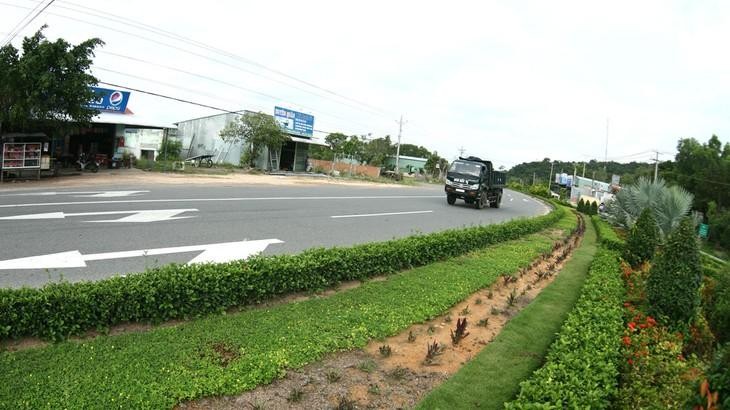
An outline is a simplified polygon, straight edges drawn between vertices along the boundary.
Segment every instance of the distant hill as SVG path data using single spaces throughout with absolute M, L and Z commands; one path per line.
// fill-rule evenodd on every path
M 571 162 L 554 160 L 553 173 L 551 180 L 554 180 L 554 174 L 562 172 L 572 175 L 575 168 L 577 175 L 582 176 L 585 163 L 585 177 L 591 178 L 595 174 L 595 179 L 606 182 L 610 182 L 612 174 L 621 175 L 621 184 L 628 184 L 632 183 L 641 176 L 653 176 L 654 168 L 653 164 L 637 162 L 621 163 L 611 161 L 607 163 L 592 160 L 588 162 Z M 534 174 L 536 183 L 546 183 L 551 167 L 551 161 L 548 157 L 542 161 L 537 161 L 522 163 L 511 168 L 508 172 L 509 179 L 513 181 L 520 181 L 525 184 L 532 184 Z M 606 169 L 604 173 L 604 163 Z

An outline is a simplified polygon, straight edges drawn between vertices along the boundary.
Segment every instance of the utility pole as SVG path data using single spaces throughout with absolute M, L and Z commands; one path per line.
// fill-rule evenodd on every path
M 399 122 L 398 120 L 399 125 L 399 129 L 397 147 L 396 158 L 395 169 L 396 174 L 400 174 L 399 162 L 400 148 L 401 139 L 403 123 L 403 117 L 401 114 Z
M 608 141 L 609 137 L 609 119 L 607 116 L 606 125 L 606 141 L 605 145 L 604 164 L 604 173 L 606 172 L 607 158 Z
M 535 185 L 536 181 L 536 174 L 537 173 L 533 172 L 533 178 L 532 185 Z
M 548 185 L 547 187 L 549 192 L 550 190 L 551 184 L 553 176 L 553 172 L 554 162 L 551 162 L 551 166 L 550 173 L 548 179 Z
M 658 178 L 658 172 L 659 156 L 659 152 L 660 151 L 656 150 L 654 151 L 656 155 L 655 158 L 655 169 L 654 178 L 654 182 L 655 184 Z
M 586 163 L 584 161 L 583 166 L 583 168 L 582 177 L 585 178 L 586 167 Z
M 595 188 L 595 171 L 593 171 L 591 190 L 591 196 L 594 197 L 596 189 Z

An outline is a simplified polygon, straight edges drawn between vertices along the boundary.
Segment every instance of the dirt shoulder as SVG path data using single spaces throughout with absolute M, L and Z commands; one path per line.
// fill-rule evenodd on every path
M 252 174 L 236 171 L 227 173 L 223 172 L 212 174 L 190 174 L 153 172 L 136 169 L 120 169 L 118 170 L 104 170 L 97 173 L 82 173 L 65 176 L 43 178 L 39 181 L 33 180 L 19 180 L 0 184 L 0 191 L 5 192 L 32 189 L 88 188 L 95 186 L 111 186 L 171 185 L 266 185 L 283 186 L 306 185 L 327 185 L 407 189 L 414 186 L 398 184 L 390 184 L 333 178 L 324 176 L 284 176 L 280 175 Z

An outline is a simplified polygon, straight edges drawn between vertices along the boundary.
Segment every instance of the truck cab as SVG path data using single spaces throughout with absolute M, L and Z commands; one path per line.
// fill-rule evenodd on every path
M 487 206 L 494 208 L 500 207 L 504 187 L 506 183 L 506 173 L 493 170 L 492 162 L 475 157 L 464 158 L 460 158 L 452 163 L 447 172 L 445 183 L 445 190 L 448 204 L 453 205 L 457 199 L 462 199 L 468 204 L 472 205 L 477 209 L 481 209 Z

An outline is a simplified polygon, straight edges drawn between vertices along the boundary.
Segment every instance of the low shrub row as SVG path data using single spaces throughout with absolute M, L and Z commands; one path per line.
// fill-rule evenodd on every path
M 249 309 L 223 315 L 212 315 L 173 326 L 157 327 L 144 332 L 133 332 L 75 342 L 69 341 L 16 352 L 0 352 L 0 408 L 17 409 L 34 409 L 77 408 L 168 409 L 188 400 L 206 396 L 234 395 L 284 376 L 288 369 L 295 369 L 319 360 L 326 354 L 365 346 L 368 341 L 400 333 L 411 325 L 440 315 L 472 293 L 494 283 L 503 273 L 516 272 L 553 248 L 556 237 L 553 230 L 567 231 L 576 227 L 576 218 L 566 213 L 562 219 L 543 232 L 502 243 L 459 257 L 396 273 L 382 281 L 368 281 L 361 286 L 325 297 L 312 297 L 303 301 Z M 449 329 L 440 327 L 431 332 L 417 332 L 417 345 L 421 347 L 425 359 L 427 344 L 434 338 L 443 343 L 449 339 Z M 205 407 L 205 403 L 194 403 L 183 408 Z M 237 407 L 251 407 L 250 403 L 240 403 Z
M 221 312 L 231 307 L 255 303 L 274 296 L 294 292 L 320 289 L 344 281 L 386 274 L 456 256 L 494 244 L 537 232 L 557 222 L 567 212 L 559 206 L 549 214 L 531 219 L 520 219 L 497 225 L 471 227 L 343 248 L 313 249 L 294 255 L 255 257 L 248 260 L 222 264 L 170 265 L 132 275 L 91 282 L 50 284 L 38 289 L 0 289 L 0 338 L 31 336 L 57 340 L 95 328 L 101 330 L 122 322 L 159 322 L 171 319 L 194 317 L 213 312 Z
M 600 243 L 609 249 L 619 252 L 623 252 L 625 245 L 625 241 L 619 237 L 610 225 L 604 221 L 597 215 L 590 216 L 596 230 L 598 237 Z
M 579 300 L 563 326 L 557 339 L 550 349 L 546 364 L 535 372 L 531 378 L 521 383 L 521 390 L 516 400 L 505 406 L 509 409 L 543 408 L 606 408 L 610 406 L 618 390 L 620 343 L 623 330 L 622 303 L 625 293 L 620 274 L 619 256 L 614 252 L 600 249 L 592 263 Z

